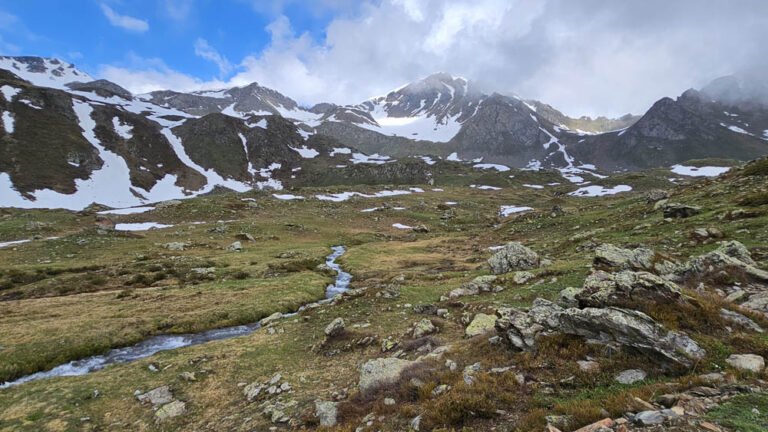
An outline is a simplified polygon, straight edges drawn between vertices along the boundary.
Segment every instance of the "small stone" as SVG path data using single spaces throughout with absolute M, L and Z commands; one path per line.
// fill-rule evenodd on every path
M 234 251 L 239 252 L 243 250 L 242 243 L 239 241 L 235 241 L 227 247 L 227 250 L 230 251 Z
M 391 398 L 385 398 L 384 400 L 384 404 L 387 406 L 394 406 L 396 403 L 395 399 Z
M 647 375 L 644 371 L 637 369 L 632 369 L 628 370 L 625 370 L 616 375 L 615 380 L 622 384 L 632 384 L 645 379 Z
M 665 419 L 661 412 L 653 410 L 649 410 L 647 411 L 643 411 L 638 413 L 634 416 L 633 421 L 637 424 L 643 426 L 648 426 L 662 424 Z
M 741 370 L 752 371 L 750 372 L 759 373 L 765 368 L 765 361 L 763 357 L 753 354 L 733 354 L 726 359 L 726 363 L 735 368 Z
M 594 361 L 588 361 L 584 360 L 586 361 L 577 361 L 580 371 L 588 373 L 594 373 L 599 372 L 600 368 L 600 364 Z
M 183 372 L 178 376 L 181 378 L 186 381 L 191 382 L 196 381 L 196 376 L 194 372 Z

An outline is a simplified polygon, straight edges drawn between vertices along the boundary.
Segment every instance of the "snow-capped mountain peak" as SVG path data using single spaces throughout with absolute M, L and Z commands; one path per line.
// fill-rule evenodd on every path
M 27 57 L 10 57 L 2 56 L 0 59 L 0 69 L 5 69 L 11 71 L 19 77 L 37 86 L 61 89 L 66 89 L 66 84 L 73 82 L 89 82 L 94 80 L 89 75 L 77 69 L 74 65 L 55 58 Z

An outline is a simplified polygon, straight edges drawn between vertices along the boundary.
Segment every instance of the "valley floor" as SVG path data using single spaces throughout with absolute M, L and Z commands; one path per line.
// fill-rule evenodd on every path
M 768 326 L 765 310 L 738 306 L 768 291 L 768 284 L 733 268 L 680 280 L 681 301 L 631 304 L 667 329 L 686 334 L 707 353 L 690 364 L 669 364 L 634 348 L 588 343 L 579 335 L 560 333 L 539 336 L 534 350 L 516 350 L 493 325 L 497 315 L 529 308 L 538 297 L 555 301 L 566 287 L 581 287 L 595 268 L 595 249 L 602 244 L 655 250 L 654 262 L 683 262 L 716 249 L 719 241 L 738 241 L 748 249 L 756 269 L 768 268 L 768 176 L 735 170 L 716 179 L 698 180 L 667 188 L 666 193 L 648 199 L 649 179 L 634 173 L 633 192 L 593 198 L 557 194 L 557 188 L 506 187 L 494 190 L 449 185 L 397 187 L 410 193 L 321 201 L 315 196 L 357 191 L 372 195 L 384 187 L 305 188 L 284 192 L 305 199 L 279 199 L 267 192 L 213 195 L 167 204 L 142 213 L 98 215 L 94 208 L 82 211 L 0 209 L 0 243 L 34 235 L 38 240 L 0 247 L 0 383 L 162 334 L 192 333 L 220 327 L 253 323 L 270 316 L 264 326 L 249 335 L 161 352 L 150 357 L 79 376 L 48 378 L 0 389 L 0 430 L 279 430 L 302 429 L 339 430 L 545 430 L 548 424 L 566 432 L 610 417 L 613 430 L 653 430 L 629 414 L 682 406 L 677 418 L 667 413 L 660 430 L 765 430 L 768 426 L 767 372 L 742 371 L 726 360 L 733 354 L 768 356 L 766 333 L 723 319 L 720 308 L 738 312 L 763 329 Z M 492 288 L 461 296 L 448 294 L 489 273 L 488 259 L 508 242 L 519 242 L 537 253 L 541 264 L 523 273 L 510 271 L 489 282 Z M 337 244 L 347 249 L 337 262 L 352 275 L 351 291 L 329 302 L 284 318 L 271 314 L 293 312 L 301 305 L 322 299 L 335 274 L 322 263 Z M 394 357 L 414 362 L 394 381 L 370 391 L 360 391 L 361 372 L 372 359 Z M 683 218 L 663 218 L 659 199 L 699 207 L 700 213 Z M 120 224 L 158 223 L 167 227 L 138 231 L 117 231 L 93 225 L 103 215 Z M 614 376 L 629 369 L 642 369 L 646 378 L 624 385 Z M 466 337 L 467 326 L 483 314 L 489 317 L 476 336 Z M 501 208 L 531 208 L 501 217 Z M 338 317 L 345 322 L 339 331 L 327 328 Z

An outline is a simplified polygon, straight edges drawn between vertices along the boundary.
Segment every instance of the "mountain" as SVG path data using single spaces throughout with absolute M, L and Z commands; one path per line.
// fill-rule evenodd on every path
M 668 166 L 688 160 L 714 157 L 747 160 L 768 154 L 768 110 L 758 107 L 734 106 L 729 103 L 716 100 L 702 92 L 690 89 L 676 99 L 664 98 L 658 101 L 634 124 L 620 131 L 584 137 L 568 146 L 569 152 L 579 159 L 608 170 L 642 169 Z
M 350 181 L 395 183 L 432 178 L 434 161 L 457 162 L 484 168 L 556 169 L 571 182 L 584 184 L 599 171 L 623 171 L 668 166 L 696 158 L 716 157 L 746 160 L 768 153 L 768 107 L 762 82 L 741 76 L 720 78 L 700 91 L 688 90 L 675 100 L 663 97 L 641 117 L 627 115 L 617 119 L 571 118 L 545 103 L 498 93 L 487 93 L 467 79 L 439 72 L 379 96 L 349 106 L 323 103 L 307 108 L 277 91 L 255 84 L 225 89 L 189 92 L 158 91 L 138 96 L 110 81 L 96 79 L 61 60 L 32 57 L 0 57 L 0 197 L 3 205 L 23 207 L 55 207 L 82 208 L 95 201 L 112 206 L 126 206 L 203 194 L 222 187 L 239 191 L 268 188 L 279 189 L 285 184 L 345 184 Z

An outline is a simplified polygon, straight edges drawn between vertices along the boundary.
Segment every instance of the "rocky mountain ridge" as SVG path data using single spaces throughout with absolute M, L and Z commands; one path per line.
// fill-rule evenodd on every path
M 714 100 L 723 88 L 744 87 L 743 94 L 753 91 L 741 81 L 714 84 L 698 92 L 690 89 L 676 100 L 662 98 L 641 118 L 627 115 L 619 119 L 571 119 L 546 104 L 495 93 L 487 94 L 466 79 L 441 72 L 355 105 L 319 104 L 307 109 L 281 93 L 256 84 L 214 91 L 179 92 L 162 90 L 138 96 L 107 80 L 96 80 L 61 60 L 32 57 L 1 57 L 0 62 L 2 133 L 0 140 L 0 188 L 5 206 L 87 205 L 94 201 L 121 206 L 206 193 L 216 186 L 237 190 L 256 188 L 283 188 L 283 180 L 303 178 L 302 166 L 316 157 L 337 169 L 360 164 L 380 165 L 413 159 L 421 164 L 419 178 L 428 178 L 435 160 L 473 164 L 485 169 L 557 169 L 570 181 L 587 185 L 598 169 L 609 172 L 671 166 L 691 159 L 716 157 L 746 160 L 768 153 L 768 109 L 753 101 L 739 104 L 730 99 Z M 97 172 L 109 178 L 121 178 L 121 197 L 117 200 L 106 185 L 99 184 Z

